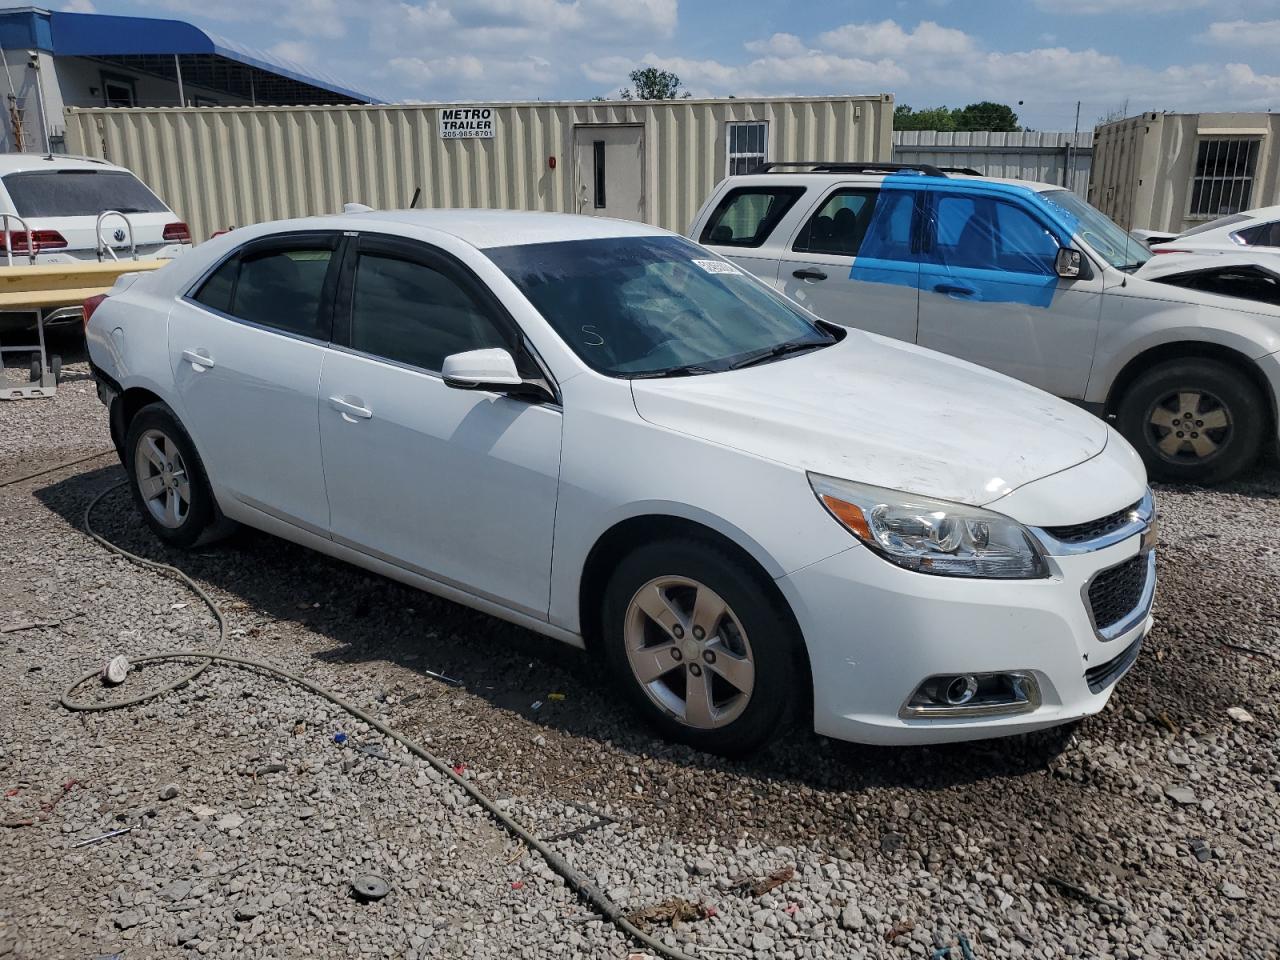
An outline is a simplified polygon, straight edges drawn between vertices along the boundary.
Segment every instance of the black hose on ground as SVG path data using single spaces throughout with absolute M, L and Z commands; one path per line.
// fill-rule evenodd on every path
M 98 669 L 86 674 L 67 687 L 60 699 L 66 710 L 103 712 L 132 706 L 155 699 L 188 684 L 215 663 L 258 672 L 269 677 L 297 685 L 321 697 L 400 744 L 454 782 L 507 831 L 539 855 L 581 897 L 624 934 L 659 955 L 674 960 L 696 960 L 689 955 L 669 947 L 631 923 L 621 908 L 574 866 L 532 834 L 529 829 L 499 808 L 496 803 L 429 750 L 313 681 L 272 664 L 220 652 L 227 639 L 226 619 L 216 602 L 183 571 L 170 565 L 143 558 L 111 542 L 92 528 L 91 513 L 103 497 L 128 484 L 127 480 L 99 492 L 86 507 L 83 520 L 85 532 L 104 548 L 136 564 L 181 581 L 205 603 L 218 623 L 219 635 L 215 649 L 171 651 L 131 660 L 131 665 L 164 661 L 198 661 L 198 666 L 177 679 L 125 700 L 102 702 L 77 701 L 72 695 L 78 688 L 99 677 Z M 76 460 L 46 469 L 41 474 L 81 461 Z M 2 486 L 40 474 L 33 474 L 5 482 Z

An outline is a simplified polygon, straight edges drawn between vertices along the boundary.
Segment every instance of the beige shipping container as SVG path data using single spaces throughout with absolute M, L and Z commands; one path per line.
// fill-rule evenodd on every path
M 197 240 L 229 226 L 338 211 L 348 201 L 386 209 L 405 208 L 420 189 L 419 206 L 512 208 L 620 216 L 683 232 L 714 185 L 731 170 L 744 171 L 763 161 L 809 160 L 888 161 L 892 159 L 892 95 L 869 96 L 651 101 L 538 102 L 313 107 L 67 108 L 66 142 L 69 152 L 105 159 L 132 169 L 188 221 Z
M 1089 193 L 1090 202 L 1126 229 L 1140 228 L 1178 233 L 1215 218 L 1280 202 L 1280 113 L 1218 113 L 1184 114 L 1152 112 L 1100 126 L 1095 130 L 1094 157 Z

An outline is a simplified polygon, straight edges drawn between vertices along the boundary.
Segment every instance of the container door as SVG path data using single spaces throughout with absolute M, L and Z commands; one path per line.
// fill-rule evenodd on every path
M 575 172 L 577 180 L 578 213 L 639 221 L 644 221 L 644 197 L 643 184 L 644 168 L 643 125 L 621 126 L 579 126 L 575 128 Z

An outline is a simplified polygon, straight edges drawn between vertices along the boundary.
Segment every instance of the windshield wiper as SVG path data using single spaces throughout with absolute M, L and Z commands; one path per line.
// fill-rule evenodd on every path
M 747 356 L 730 365 L 729 369 L 735 370 L 769 362 L 787 355 L 813 350 L 830 345 L 831 341 L 791 341 L 778 344 L 769 348 Z
M 630 375 L 629 379 L 650 379 L 669 378 L 698 375 L 718 372 L 707 366 L 696 364 L 689 364 L 659 370 L 642 372 Z

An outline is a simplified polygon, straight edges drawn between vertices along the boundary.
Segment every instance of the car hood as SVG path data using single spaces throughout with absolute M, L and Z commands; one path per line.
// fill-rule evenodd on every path
M 650 423 L 808 471 L 973 505 L 987 504 L 1028 483 L 1097 456 L 1107 444 L 1108 430 L 1101 420 L 1038 389 L 952 357 L 860 331 L 851 331 L 833 347 L 737 371 L 669 379 L 631 381 L 637 413 Z

